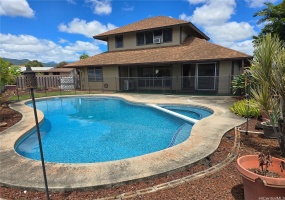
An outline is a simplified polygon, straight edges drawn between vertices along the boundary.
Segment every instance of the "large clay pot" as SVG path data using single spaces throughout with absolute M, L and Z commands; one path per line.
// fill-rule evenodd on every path
M 282 178 L 273 178 L 260 175 L 247 170 L 253 168 L 258 168 L 259 166 L 258 155 L 247 155 L 241 157 L 237 159 L 237 170 L 241 173 L 243 181 L 244 189 L 244 194 L 245 200 L 257 200 L 270 198 L 272 199 L 285 198 L 285 171 L 281 172 L 280 164 L 282 160 L 277 158 L 272 157 L 272 166 L 268 166 L 268 170 L 272 172 L 278 173 Z

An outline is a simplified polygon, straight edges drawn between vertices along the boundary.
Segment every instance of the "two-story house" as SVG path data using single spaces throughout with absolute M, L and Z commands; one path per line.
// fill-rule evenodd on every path
M 146 19 L 100 34 L 94 36 L 95 39 L 106 41 L 108 46 L 108 51 L 67 65 L 67 67 L 74 67 L 79 69 L 81 78 L 81 89 L 87 89 L 100 90 L 100 89 L 116 91 L 131 90 L 168 90 L 182 92 L 210 92 L 218 94 L 230 94 L 231 90 L 231 81 L 234 76 L 241 73 L 245 65 L 248 65 L 248 61 L 252 56 L 227 48 L 209 42 L 210 38 L 189 22 L 168 17 L 160 16 Z

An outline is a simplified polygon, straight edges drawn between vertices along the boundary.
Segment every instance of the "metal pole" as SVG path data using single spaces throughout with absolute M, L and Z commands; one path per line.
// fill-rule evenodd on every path
M 38 140 L 40 151 L 41 160 L 43 173 L 45 186 L 46 192 L 46 196 L 47 200 L 51 199 L 49 198 L 48 185 L 47 180 L 45 167 L 44 160 L 43 150 L 42 145 L 40 131 L 39 127 L 38 118 L 37 114 L 35 101 L 34 94 L 34 90 L 35 89 L 31 88 L 31 93 L 33 105 L 35 119 L 37 132 Z
M 246 71 L 246 82 L 245 80 L 246 86 L 245 84 L 246 90 L 246 97 L 247 101 L 246 116 L 247 114 L 246 119 L 247 119 L 246 122 L 246 130 L 245 134 L 248 135 L 248 121 L 249 115 L 248 117 L 249 103 L 249 93 L 248 82 L 249 82 L 248 78 L 248 74 Z

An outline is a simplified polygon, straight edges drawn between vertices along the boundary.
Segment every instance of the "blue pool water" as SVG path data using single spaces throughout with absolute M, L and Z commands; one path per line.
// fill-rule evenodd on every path
M 184 141 L 189 137 L 193 124 L 187 122 L 182 119 L 165 113 L 159 110 L 140 104 L 133 104 L 119 99 L 113 98 L 83 97 L 73 97 L 71 98 L 59 98 L 40 100 L 36 102 L 37 109 L 44 113 L 44 120 L 40 127 L 44 153 L 45 161 L 49 162 L 70 163 L 90 163 L 117 160 L 133 157 L 161 150 L 175 145 Z M 31 131 L 16 144 L 16 151 L 21 155 L 36 160 L 40 160 L 39 148 L 37 138 L 36 131 Z M 180 107 L 171 106 L 171 109 L 187 114 L 191 113 L 200 119 L 206 116 L 196 113 L 201 111 L 201 108 L 192 112 L 189 106 L 185 111 L 185 107 Z M 201 113 L 205 113 L 211 114 L 211 112 L 203 109 Z M 32 107 L 31 103 L 26 104 Z

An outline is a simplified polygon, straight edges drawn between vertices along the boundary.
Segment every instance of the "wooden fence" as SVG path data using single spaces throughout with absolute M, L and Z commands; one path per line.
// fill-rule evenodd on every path
M 42 76 L 37 76 L 37 84 L 38 88 L 57 88 L 61 87 L 62 83 L 61 79 L 64 78 L 68 77 L 67 76 L 57 75 L 46 75 Z M 25 85 L 24 76 L 20 76 L 18 77 L 17 78 L 17 87 L 22 89 L 26 88 Z M 73 88 L 77 88 L 80 86 L 78 85 L 79 81 L 78 82 L 79 77 L 78 76 L 70 77 L 70 79 L 72 79 L 72 81 L 70 84 L 74 86 Z M 66 86 L 66 83 L 65 84 Z

